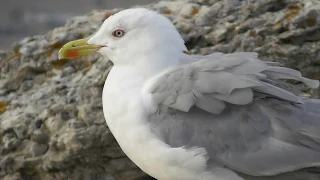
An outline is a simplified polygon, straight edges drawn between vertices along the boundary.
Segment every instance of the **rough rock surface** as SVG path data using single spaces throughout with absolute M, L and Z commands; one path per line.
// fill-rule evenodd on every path
M 57 52 L 62 45 L 71 40 L 85 37 L 95 32 L 104 20 L 119 9 L 114 10 L 95 11 L 90 14 L 70 19 L 65 26 L 54 30 L 43 36 L 28 37 L 13 45 L 11 51 L 5 52 L 0 51 L 0 179 L 10 180 L 21 179 L 80 179 L 113 180 L 119 179 L 128 180 L 147 180 L 152 178 L 144 174 L 126 157 L 117 144 L 105 123 L 102 112 L 101 94 L 104 81 L 112 64 L 96 55 L 80 58 L 76 60 L 57 60 Z M 237 51 L 255 51 L 259 53 L 261 58 L 267 60 L 277 60 L 291 67 L 301 70 L 305 76 L 318 79 L 320 72 L 320 1 L 316 0 L 193 0 L 187 1 L 163 1 L 145 6 L 164 14 L 173 21 L 185 40 L 187 46 L 192 53 L 199 53 L 206 54 L 218 51 L 227 53 Z M 314 96 L 319 96 L 315 91 Z

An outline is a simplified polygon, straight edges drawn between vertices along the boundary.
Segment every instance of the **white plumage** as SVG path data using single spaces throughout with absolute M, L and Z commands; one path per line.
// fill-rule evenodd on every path
M 284 88 L 286 79 L 292 79 L 300 81 L 312 88 L 318 88 L 319 81 L 303 78 L 298 71 L 283 67 L 279 63 L 265 62 L 258 59 L 256 53 L 239 52 L 231 54 L 215 53 L 207 56 L 189 55 L 183 53 L 186 49 L 183 41 L 173 25 L 168 19 L 150 10 L 139 8 L 124 10 L 108 18 L 97 33 L 89 39 L 88 43 L 103 46 L 98 52 L 112 61 L 114 65 L 106 80 L 103 92 L 103 111 L 108 125 L 123 150 L 133 162 L 137 164 L 143 171 L 160 180 L 223 180 L 254 179 L 261 180 L 267 178 L 277 179 L 312 178 L 318 176 L 302 169 L 320 165 L 320 100 L 308 100 L 305 95 L 293 87 Z M 124 36 L 116 37 L 113 33 L 116 29 L 124 32 Z

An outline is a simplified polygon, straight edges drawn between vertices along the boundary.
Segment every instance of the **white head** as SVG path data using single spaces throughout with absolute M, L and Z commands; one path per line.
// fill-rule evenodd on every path
M 168 51 L 176 51 L 181 53 L 186 50 L 184 43 L 179 34 L 171 22 L 165 17 L 157 13 L 147 9 L 139 8 L 134 9 L 130 9 L 122 11 L 106 19 L 102 26 L 96 34 L 88 40 L 88 44 L 107 46 L 100 49 L 98 52 L 112 60 L 115 63 L 128 63 L 126 62 L 120 62 L 129 60 L 138 54 L 156 53 L 153 51 L 161 50 L 163 54 Z
M 113 15 L 106 19 L 100 29 L 86 42 L 81 42 L 82 47 L 84 43 L 92 49 L 95 48 L 102 55 L 109 58 L 115 65 L 134 63 L 133 56 L 137 61 L 140 56 L 151 58 L 161 56 L 161 54 L 167 55 L 181 53 L 187 50 L 182 39 L 174 26 L 169 19 L 153 11 L 142 8 L 135 8 L 124 10 Z M 65 55 L 67 50 L 61 51 L 60 57 L 66 57 Z M 72 44 L 73 48 L 79 44 L 79 39 L 77 44 Z M 89 53 L 77 53 L 80 55 L 85 55 Z M 72 47 L 66 47 L 70 49 Z

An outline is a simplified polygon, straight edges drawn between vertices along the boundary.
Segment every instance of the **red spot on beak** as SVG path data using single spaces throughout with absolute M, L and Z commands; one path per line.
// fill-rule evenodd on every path
M 75 58 L 80 56 L 80 54 L 78 50 L 71 50 L 66 53 L 65 57 L 70 58 Z

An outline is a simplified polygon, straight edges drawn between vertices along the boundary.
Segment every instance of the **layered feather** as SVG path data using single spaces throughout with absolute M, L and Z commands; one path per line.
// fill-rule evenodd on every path
M 193 59 L 192 63 L 182 65 L 161 74 L 150 80 L 145 88 L 147 92 L 152 94 L 153 101 L 157 104 L 162 104 L 186 112 L 194 105 L 198 106 L 202 109 L 211 113 L 218 114 L 222 112 L 225 107 L 225 103 L 240 105 L 249 104 L 254 98 L 254 92 L 259 92 L 288 101 L 298 103 L 302 103 L 302 98 L 306 95 L 293 86 L 283 86 L 286 84 L 285 80 L 296 80 L 304 83 L 311 88 L 317 88 L 320 82 L 316 80 L 311 80 L 303 77 L 299 71 L 281 66 L 281 64 L 272 62 L 265 62 L 258 59 L 256 53 L 242 52 L 228 54 L 216 53 L 206 56 L 190 56 L 193 58 L 197 58 L 197 60 Z

